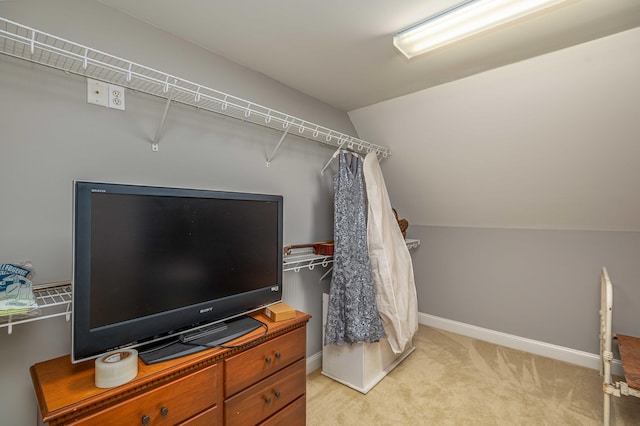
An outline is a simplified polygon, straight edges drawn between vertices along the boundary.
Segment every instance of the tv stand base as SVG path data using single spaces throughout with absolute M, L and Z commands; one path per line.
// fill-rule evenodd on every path
M 191 354 L 222 345 L 236 338 L 244 335 L 263 326 L 263 323 L 249 316 L 245 315 L 222 323 L 218 323 L 201 329 L 188 332 L 182 335 L 177 339 L 162 342 L 147 349 L 139 349 L 139 357 L 144 363 L 148 365 L 174 359 Z

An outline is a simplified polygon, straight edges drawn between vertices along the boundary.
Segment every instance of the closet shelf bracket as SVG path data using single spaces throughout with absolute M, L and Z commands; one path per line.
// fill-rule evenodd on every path
M 336 147 L 340 147 L 346 144 L 351 149 L 368 152 L 374 151 L 383 158 L 387 157 L 391 152 L 389 148 L 368 142 L 250 101 L 183 79 L 41 31 L 20 24 L 0 17 L 0 53 L 12 57 L 60 70 L 66 73 L 78 75 L 127 88 L 135 92 L 144 93 L 174 102 L 271 129 L 296 135 L 303 139 L 317 142 Z M 152 146 L 157 149 L 160 128 Z M 272 160 L 275 153 L 267 160 Z
M 266 167 L 270 167 L 270 164 L 273 159 L 280 148 L 280 147 L 283 142 L 289 131 L 289 127 L 288 125 L 270 156 L 267 157 Z
M 158 143 L 159 141 L 160 135 L 164 126 L 165 120 L 167 116 L 170 105 L 173 98 L 174 92 L 172 88 L 166 101 L 165 106 L 161 120 L 152 145 L 152 151 L 158 151 L 159 147 Z

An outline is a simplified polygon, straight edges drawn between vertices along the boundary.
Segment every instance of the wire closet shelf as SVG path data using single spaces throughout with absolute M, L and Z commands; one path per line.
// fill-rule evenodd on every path
M 333 264 L 333 255 L 315 254 L 314 249 L 312 248 L 302 248 L 298 249 L 292 249 L 290 253 L 284 256 L 283 265 L 283 272 L 291 271 L 298 272 L 302 269 L 307 269 L 312 270 L 317 266 L 326 267 Z M 405 239 L 405 242 L 409 250 L 417 248 L 420 244 L 420 240 L 416 239 Z
M 57 282 L 33 286 L 33 290 L 38 306 L 35 313 L 33 312 L 24 315 L 18 314 L 19 315 L 0 316 L 0 328 L 6 327 L 8 334 L 12 334 L 14 325 L 66 315 L 66 321 L 69 321 L 72 313 L 72 290 L 70 282 Z
M 174 102 L 190 106 L 284 132 L 280 144 L 287 134 L 293 134 L 306 139 L 334 146 L 348 148 L 355 151 L 374 152 L 380 157 L 386 158 L 390 153 L 389 148 L 371 143 L 253 102 L 165 73 L 17 23 L 0 17 L 0 53 L 70 73 L 125 87 L 134 91 L 153 95 L 167 100 L 167 104 Z M 267 165 L 279 147 L 279 143 L 272 155 L 267 160 Z

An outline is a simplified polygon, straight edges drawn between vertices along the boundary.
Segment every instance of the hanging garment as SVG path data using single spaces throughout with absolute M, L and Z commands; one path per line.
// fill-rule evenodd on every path
M 365 158 L 363 168 L 368 204 L 367 240 L 376 292 L 377 305 L 389 343 L 394 353 L 402 353 L 411 345 L 411 341 L 418 328 L 418 317 L 417 298 L 411 257 L 395 217 L 378 160 L 375 153 L 371 152 Z
M 362 161 L 359 157 L 342 152 L 339 156 L 339 172 L 334 178 L 335 209 L 334 214 L 334 260 L 327 315 L 324 344 L 365 343 L 375 342 L 384 337 L 384 330 L 376 305 L 376 298 L 367 246 L 366 223 L 366 200 L 362 170 Z

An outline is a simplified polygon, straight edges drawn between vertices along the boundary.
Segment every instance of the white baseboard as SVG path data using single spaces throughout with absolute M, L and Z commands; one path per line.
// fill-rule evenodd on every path
M 318 369 L 322 367 L 322 351 L 320 351 L 306 358 L 306 371 L 307 375 Z
M 599 354 L 594 354 L 569 348 L 521 337 L 472 325 L 423 313 L 418 313 L 419 323 L 425 325 L 484 341 L 550 358 L 567 362 L 581 366 L 594 369 L 599 370 L 600 360 Z M 616 375 L 623 376 L 622 366 L 619 360 L 614 360 L 612 364 L 612 373 Z
M 554 359 L 597 370 L 600 362 L 599 355 L 517 336 L 456 321 L 419 312 L 418 317 L 420 324 L 462 335 L 484 341 Z M 322 367 L 322 350 L 306 358 L 306 370 L 308 374 Z M 619 360 L 612 360 L 612 374 L 619 376 L 624 376 L 622 366 Z

